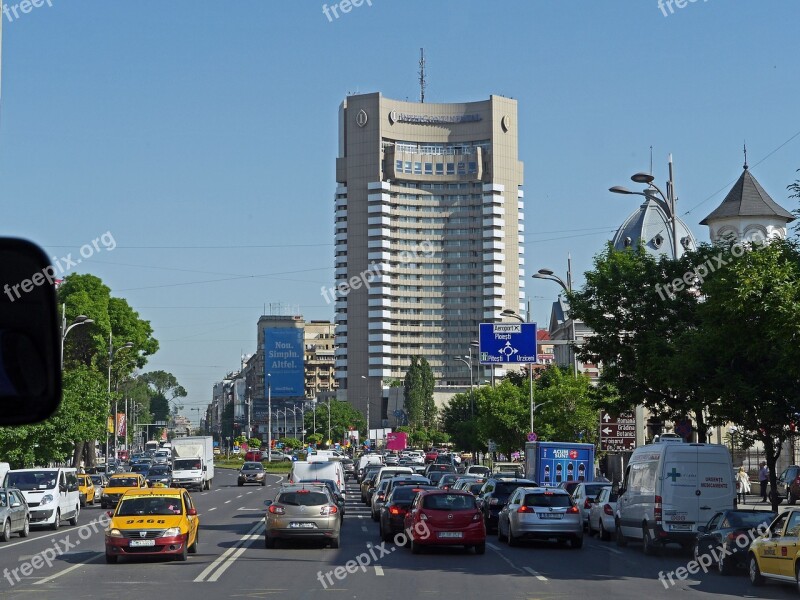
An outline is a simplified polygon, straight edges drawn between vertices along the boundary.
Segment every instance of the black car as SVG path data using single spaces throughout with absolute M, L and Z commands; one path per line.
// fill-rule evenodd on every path
M 773 512 L 748 510 L 729 510 L 715 513 L 706 525 L 697 527 L 699 532 L 694 545 L 694 558 L 699 562 L 700 555 L 718 556 L 717 565 L 720 574 L 727 575 L 733 573 L 736 569 L 747 565 L 748 553 L 750 542 L 756 537 L 755 530 L 760 527 L 760 531 L 764 531 L 775 518 L 777 514 Z
M 381 508 L 379 517 L 380 527 L 380 535 L 383 541 L 387 542 L 391 541 L 394 536 L 404 530 L 404 520 L 407 513 L 414 501 L 418 493 L 423 490 L 436 489 L 435 486 L 427 485 L 401 485 L 395 487 L 389 495 Z
M 172 469 L 167 465 L 160 464 L 162 465 L 154 465 L 147 471 L 146 476 L 147 483 L 149 487 L 153 487 L 157 484 L 162 484 L 167 487 L 171 487 L 172 483 Z
M 487 534 L 497 532 L 498 518 L 500 512 L 506 504 L 511 494 L 519 487 L 538 487 L 538 483 L 532 480 L 517 478 L 501 478 L 493 477 L 486 481 L 477 496 L 477 504 L 483 515 Z
M 461 477 L 461 475 L 454 473 L 444 473 L 440 478 L 438 484 L 438 488 L 447 490 L 451 488 L 453 483 Z

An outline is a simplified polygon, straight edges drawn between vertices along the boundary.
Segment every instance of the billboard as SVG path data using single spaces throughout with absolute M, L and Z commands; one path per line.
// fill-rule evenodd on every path
M 269 375 L 272 396 L 281 398 L 294 397 L 304 397 L 304 357 L 303 328 L 264 328 L 265 384 L 265 391 L 267 384 L 267 375 Z
M 479 353 L 480 363 L 485 365 L 502 364 L 537 363 L 537 323 L 519 323 L 481 323 L 479 330 Z

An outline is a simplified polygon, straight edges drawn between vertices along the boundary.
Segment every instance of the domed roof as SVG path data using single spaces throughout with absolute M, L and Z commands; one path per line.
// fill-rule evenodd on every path
M 615 249 L 620 250 L 633 246 L 637 246 L 640 239 L 644 245 L 646 251 L 657 257 L 662 254 L 672 257 L 673 251 L 671 223 L 667 213 L 660 200 L 653 195 L 647 194 L 645 202 L 635 211 L 631 214 L 617 231 L 612 241 Z M 677 217 L 676 221 L 677 245 L 678 258 L 686 251 L 696 249 L 696 241 L 691 231 L 681 219 Z

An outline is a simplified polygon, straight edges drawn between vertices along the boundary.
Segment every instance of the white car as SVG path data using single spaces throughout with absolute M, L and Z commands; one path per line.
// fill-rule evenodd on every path
M 583 482 L 578 485 L 572 493 L 572 497 L 580 509 L 585 529 L 588 525 L 588 518 L 590 509 L 596 498 L 603 488 L 612 486 L 610 482 Z
M 601 540 L 606 541 L 610 540 L 615 532 L 615 516 L 617 496 L 616 492 L 612 492 L 612 487 L 608 486 L 603 488 L 595 501 L 592 505 L 589 511 L 588 522 L 588 532 L 591 537 L 597 531 Z

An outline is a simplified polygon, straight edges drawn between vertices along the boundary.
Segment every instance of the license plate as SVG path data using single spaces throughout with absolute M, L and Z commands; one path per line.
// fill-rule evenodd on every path
M 691 531 L 692 526 L 690 525 L 692 524 L 684 523 L 681 523 L 677 524 L 671 524 L 670 528 L 671 528 L 672 531 Z
M 316 525 L 314 523 L 306 522 L 290 522 L 289 527 L 290 528 L 302 528 L 307 529 L 316 528 Z
M 439 532 L 438 535 L 439 538 L 461 538 L 463 537 L 463 533 L 461 532 Z
M 544 519 L 561 519 L 564 515 L 560 513 L 538 513 L 539 518 Z
M 155 546 L 155 540 L 151 539 L 144 540 L 130 540 L 129 545 L 131 547 L 146 547 Z

